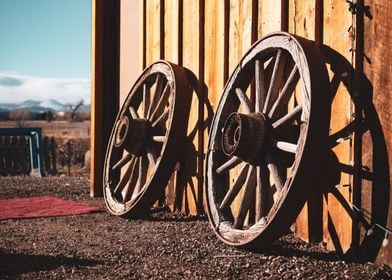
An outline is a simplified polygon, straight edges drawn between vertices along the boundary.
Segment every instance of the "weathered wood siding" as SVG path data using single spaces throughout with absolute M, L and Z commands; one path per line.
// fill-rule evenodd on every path
M 363 78 L 361 86 L 364 90 L 364 116 L 369 128 L 363 137 L 362 163 L 363 169 L 371 176 L 362 176 L 362 206 L 369 214 L 371 225 L 379 224 L 388 229 L 392 229 L 391 184 L 392 140 L 392 95 L 392 37 L 391 24 L 392 2 L 387 0 L 371 0 L 366 2 L 369 7 L 369 14 L 370 18 L 365 15 L 364 20 L 364 55 L 363 62 L 365 75 L 369 81 L 371 88 Z M 366 243 L 366 248 L 382 261 L 392 264 L 392 244 L 391 239 L 386 247 L 382 247 L 380 241 L 386 233 L 378 228 L 375 232 L 375 238 Z M 381 246 L 381 252 L 377 251 Z
M 330 133 L 331 137 L 330 166 L 319 186 L 314 186 L 314 192 L 308 194 L 310 199 L 292 228 L 298 236 L 308 241 L 324 241 L 327 247 L 345 253 L 349 251 L 375 251 L 374 256 L 391 264 L 391 245 L 379 251 L 385 232 L 382 228 L 391 230 L 392 224 L 389 213 L 390 195 L 390 153 L 392 145 L 391 100 L 389 93 L 392 89 L 392 37 L 390 29 L 392 4 L 389 0 L 368 0 L 369 9 L 356 9 L 357 15 L 352 14 L 346 1 L 338 0 L 283 0 L 279 1 L 265 0 L 145 0 L 133 1 L 121 1 L 122 9 L 121 16 L 120 93 L 122 101 L 132 83 L 129 73 L 130 63 L 140 72 L 145 66 L 159 59 L 166 59 L 189 69 L 197 80 L 193 83 L 194 92 L 188 132 L 187 151 L 181 161 L 181 169 L 177 173 L 176 209 L 192 214 L 203 212 L 203 181 L 205 152 L 208 135 L 208 125 L 219 101 L 225 82 L 239 60 L 255 41 L 268 33 L 282 30 L 315 40 L 325 51 L 331 83 L 331 107 L 331 118 Z M 366 230 L 377 224 L 373 237 L 365 235 Z M 136 29 L 138 37 L 126 38 L 132 34 L 126 29 Z M 139 58 L 131 60 L 129 52 L 137 52 Z M 357 5 L 364 5 L 363 1 L 357 0 Z M 136 9 L 129 9 L 130 5 L 137 5 Z

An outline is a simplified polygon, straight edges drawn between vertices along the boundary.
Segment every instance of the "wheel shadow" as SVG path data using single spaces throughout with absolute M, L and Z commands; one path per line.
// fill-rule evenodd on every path
M 204 150 L 206 133 L 209 129 L 213 115 L 213 111 L 210 103 L 208 99 L 208 89 L 205 83 L 199 80 L 191 70 L 185 68 L 188 78 L 189 86 L 192 90 L 191 103 L 191 109 L 187 116 L 182 116 L 189 119 L 188 132 L 184 143 L 178 143 L 178 149 L 181 149 L 180 156 L 178 160 L 178 170 L 175 170 L 165 190 L 161 195 L 161 201 L 160 205 L 168 206 L 173 212 L 180 213 L 187 215 L 194 215 L 199 216 L 204 214 L 204 199 L 203 195 L 204 173 L 204 161 L 205 157 Z M 171 185 L 172 179 L 175 183 Z
M 353 238 L 349 250 L 344 252 L 343 245 L 339 239 L 339 232 L 328 211 L 328 231 L 336 251 L 348 260 L 357 261 L 374 261 L 379 253 L 386 233 L 382 228 L 386 229 L 389 209 L 390 185 L 390 179 L 387 147 L 381 123 L 373 103 L 373 87 L 369 80 L 363 72 L 360 76 L 360 90 L 356 89 L 353 81 L 355 71 L 350 62 L 339 53 L 328 46 L 322 46 L 321 50 L 333 75 L 331 82 L 331 106 L 341 83 L 346 88 L 354 105 L 355 114 L 353 120 L 346 126 L 329 137 L 330 145 L 330 153 L 328 179 L 322 194 L 327 201 L 329 193 L 333 195 L 343 208 L 350 218 L 353 224 L 351 233 Z M 353 152 L 354 164 L 346 164 L 339 162 L 338 158 L 332 149 L 347 139 L 354 139 Z M 336 187 L 344 173 L 352 176 L 351 201 L 347 200 Z M 354 138 L 361 139 L 356 143 Z
M 196 75 L 191 70 L 186 69 L 193 92 L 192 101 L 192 107 L 197 105 L 197 117 L 193 122 L 190 122 L 190 128 L 183 147 L 183 152 L 180 161 L 181 169 L 177 172 L 174 210 L 188 214 L 202 215 L 204 212 L 203 198 L 204 170 L 204 161 L 205 157 L 204 150 L 204 136 L 209 129 L 213 115 L 213 111 L 208 98 L 208 89 L 205 83 L 197 79 Z M 191 119 L 191 111 L 189 117 Z
M 94 266 L 105 263 L 103 261 L 86 259 L 75 257 L 54 256 L 29 254 L 19 253 L 10 253 L 0 250 L 0 274 L 4 277 L 10 277 L 10 279 L 17 278 L 19 275 L 31 272 L 35 272 L 52 270 L 62 266 L 71 268 L 72 267 Z

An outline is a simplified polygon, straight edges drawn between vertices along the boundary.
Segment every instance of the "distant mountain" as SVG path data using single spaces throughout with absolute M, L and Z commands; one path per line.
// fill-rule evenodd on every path
M 0 111 L 11 111 L 17 109 L 21 109 L 32 112 L 42 112 L 46 111 L 61 112 L 65 112 L 70 111 L 68 104 L 62 103 L 54 99 L 50 99 L 45 101 L 30 100 L 26 100 L 21 102 L 13 103 L 0 103 Z M 90 104 L 80 106 L 78 110 L 79 112 L 90 111 Z

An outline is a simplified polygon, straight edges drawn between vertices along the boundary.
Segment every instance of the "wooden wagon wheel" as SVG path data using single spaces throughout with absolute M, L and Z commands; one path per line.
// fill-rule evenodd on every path
M 329 115 L 329 84 L 327 71 L 319 51 L 314 42 L 285 33 L 274 33 L 255 43 L 242 59 L 227 82 L 211 127 L 206 166 L 206 184 L 207 210 L 210 222 L 217 236 L 227 244 L 244 247 L 253 246 L 264 247 L 269 245 L 289 228 L 303 206 L 307 196 L 307 189 L 316 187 L 317 173 L 327 159 L 327 150 Z
M 164 190 L 177 161 L 181 145 L 185 138 L 187 129 L 191 90 L 188 85 L 185 69 L 165 61 L 158 61 L 145 69 L 133 86 L 116 118 L 109 141 L 104 166 L 104 197 L 107 208 L 112 214 L 127 217 L 143 215 L 153 204 Z

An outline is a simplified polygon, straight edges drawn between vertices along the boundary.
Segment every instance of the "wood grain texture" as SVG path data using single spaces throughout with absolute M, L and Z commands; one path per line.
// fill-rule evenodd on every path
M 259 13 L 260 17 L 259 18 L 259 27 L 261 23 L 261 35 L 264 36 L 272 32 L 280 31 L 281 29 L 282 16 L 281 11 L 282 11 L 281 6 L 281 1 L 274 1 L 272 2 L 268 0 L 259 0 L 259 5 L 261 5 L 261 13 Z
M 164 58 L 176 64 L 180 64 L 179 51 L 179 42 L 181 39 L 181 34 L 179 34 L 179 26 L 180 22 L 179 21 L 180 13 L 179 9 L 180 5 L 180 0 L 171 0 L 164 2 L 164 33 L 165 37 L 164 44 Z
M 139 44 L 140 36 L 139 32 L 140 28 L 139 11 L 139 5 L 141 1 L 126 0 L 120 2 L 120 53 L 120 105 L 122 104 L 129 92 L 132 85 L 135 81 L 142 69 L 139 66 L 139 58 L 142 57 L 142 49 Z
M 248 0 L 246 1 L 230 1 L 229 12 L 230 15 L 229 20 L 229 32 L 228 36 L 229 44 L 228 71 L 230 75 L 238 64 L 240 60 L 250 47 L 252 42 L 252 7 L 253 1 Z M 243 193 L 243 188 L 240 192 L 236 197 L 232 206 L 233 211 L 236 212 L 241 208 Z M 240 171 L 240 166 L 237 166 L 230 176 L 230 181 L 233 181 L 238 175 Z M 249 92 L 246 92 L 247 96 L 250 96 Z
M 205 11 L 209 11 L 205 15 L 205 45 L 204 47 L 205 51 L 204 55 L 205 63 L 204 73 L 205 77 L 205 82 L 208 88 L 208 99 L 214 111 L 217 104 L 224 86 L 224 77 L 223 73 L 224 63 L 225 58 L 224 53 L 225 40 L 228 40 L 228 34 L 225 34 L 224 25 L 225 20 L 224 17 L 224 13 L 226 2 L 222 1 L 206 0 L 205 3 Z M 228 48 L 231 49 L 232 45 Z
M 230 1 L 230 12 L 229 45 L 230 45 L 229 52 L 229 73 L 231 73 L 237 65 L 239 61 L 246 51 L 250 48 L 252 40 L 252 0 L 246 0 L 244 1 Z
M 161 43 L 161 23 L 164 21 L 161 18 L 161 0 L 148 0 L 146 3 L 146 37 L 145 41 L 146 47 L 146 66 L 152 63 L 161 58 Z
M 315 33 L 315 13 L 314 6 L 315 4 L 313 0 L 308 0 L 302 1 L 297 0 L 290 2 L 289 13 L 290 18 L 289 21 L 289 30 L 295 34 L 310 39 L 314 39 Z M 312 211 L 312 203 L 320 206 L 320 195 L 313 193 L 309 195 L 310 204 L 306 203 L 301 212 L 295 224 L 292 228 L 295 234 L 305 241 L 315 241 L 321 238 L 320 228 L 321 226 L 321 211 L 318 209 L 313 209 L 317 211 Z M 318 225 L 312 224 L 312 220 L 314 220 L 317 219 Z M 318 228 L 316 233 L 311 231 Z
M 315 0 L 293 0 L 294 17 L 293 21 L 294 27 L 294 34 L 310 39 L 314 40 L 315 36 Z
M 353 23 L 351 14 L 347 9 L 347 4 L 341 1 L 335 0 L 324 4 L 324 11 L 325 15 L 324 22 L 324 43 L 338 52 L 350 62 L 353 63 L 350 51 L 352 47 L 352 38 L 348 30 Z M 329 194 L 324 205 L 324 216 L 328 216 L 328 222 L 324 224 L 323 237 L 329 249 L 336 249 L 346 253 L 351 244 L 352 224 L 352 220 L 349 214 L 346 210 L 342 208 L 342 203 L 338 201 Z M 349 91 L 341 82 L 338 87 L 333 92 L 334 96 L 331 107 L 330 135 L 348 126 L 352 119 L 353 107 Z M 338 161 L 343 164 L 350 165 L 353 157 L 352 152 L 352 141 L 349 139 L 337 145 L 332 151 L 337 157 Z M 347 173 L 341 172 L 341 174 L 338 190 L 346 201 L 351 201 L 350 192 L 352 189 L 352 176 Z M 334 76 L 334 72 L 330 70 L 330 79 L 332 80 Z M 352 73 L 343 73 L 343 75 L 352 75 Z M 336 231 L 336 238 L 334 231 Z
M 176 192 L 176 208 L 180 211 L 189 214 L 196 214 L 201 211 L 198 207 L 202 198 L 202 192 L 198 188 L 201 184 L 201 175 L 203 170 L 200 170 L 198 163 L 201 160 L 199 156 L 201 152 L 200 149 L 198 123 L 203 117 L 200 113 L 199 109 L 202 101 L 196 93 L 199 85 L 197 79 L 192 85 L 193 89 L 193 93 L 187 133 L 186 149 L 181 160 L 181 169 L 178 173 L 177 177 Z M 182 12 L 183 14 L 181 23 L 183 32 L 182 41 L 182 65 L 187 68 L 200 80 L 200 71 L 203 66 L 200 54 L 200 40 L 202 40 L 200 32 L 200 19 L 199 15 L 201 7 L 199 1 L 184 1 Z
M 372 221 L 384 225 L 388 230 L 392 228 L 391 184 L 392 140 L 392 99 L 390 93 L 392 89 L 392 44 L 391 23 L 392 3 L 387 0 L 372 0 L 365 3 L 370 6 L 370 12 L 374 18 L 371 20 L 365 16 L 364 20 L 364 51 L 369 60 L 364 59 L 364 70 L 365 74 L 372 84 L 373 88 L 372 102 L 374 106 L 373 117 L 369 108 L 367 111 L 367 118 L 372 127 L 371 131 L 366 134 L 363 140 L 363 165 L 368 167 L 373 175 L 373 181 L 363 180 L 362 205 L 365 209 L 371 212 Z M 377 255 L 377 261 L 386 263 L 392 266 L 392 250 L 391 241 L 386 247 L 381 247 L 381 251 Z

